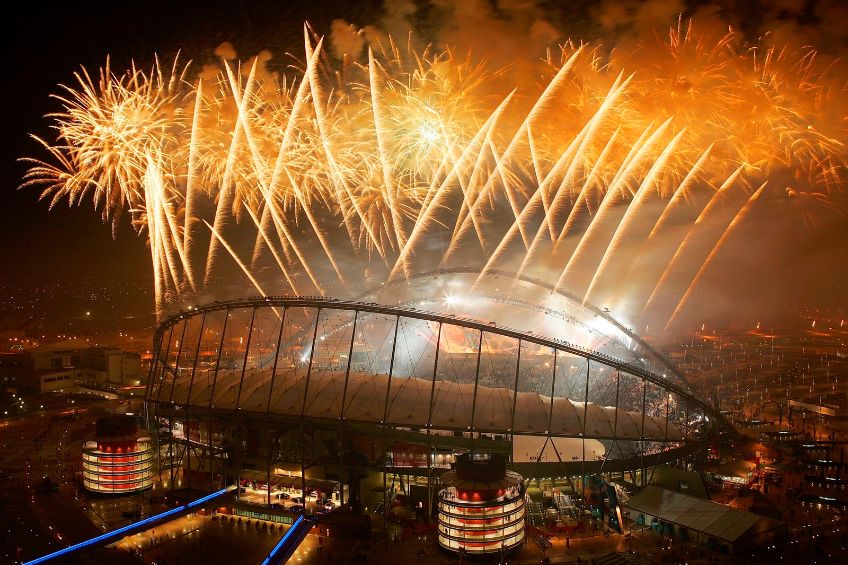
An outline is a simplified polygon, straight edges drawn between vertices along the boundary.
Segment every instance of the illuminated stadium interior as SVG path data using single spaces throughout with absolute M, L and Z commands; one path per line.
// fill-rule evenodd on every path
M 720 415 L 694 393 L 656 353 L 602 311 L 580 305 L 562 293 L 550 294 L 541 307 L 529 308 L 521 300 L 521 289 L 512 289 L 507 300 L 494 286 L 490 294 L 470 293 L 469 275 L 459 272 L 424 276 L 368 295 L 356 302 L 313 297 L 263 297 L 198 306 L 167 319 L 159 327 L 153 343 L 156 355 L 146 396 L 148 416 L 159 430 L 159 466 L 209 488 L 254 478 L 271 485 L 285 474 L 302 480 L 335 483 L 341 498 L 366 496 L 365 486 L 385 486 L 400 474 L 417 477 L 431 493 L 445 486 L 439 479 L 458 455 L 472 451 L 496 453 L 506 457 L 510 469 L 529 480 L 555 476 L 580 478 L 599 473 L 628 473 L 633 483 L 644 481 L 647 468 L 696 456 Z M 528 295 L 540 292 L 534 281 L 520 281 Z

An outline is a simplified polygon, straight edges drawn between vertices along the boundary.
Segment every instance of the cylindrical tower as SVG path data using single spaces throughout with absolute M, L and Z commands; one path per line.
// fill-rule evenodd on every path
M 506 469 L 506 461 L 502 456 L 485 453 L 475 453 L 458 456 L 455 470 L 444 473 L 440 479 L 448 486 L 438 493 L 439 545 L 447 550 L 468 554 L 484 554 L 510 550 L 519 546 L 525 540 L 525 496 L 522 476 Z
M 86 489 L 93 492 L 114 494 L 119 493 L 129 493 L 144 490 L 152 486 L 152 453 L 150 437 L 140 437 L 134 417 L 127 415 L 114 415 L 98 419 L 96 441 L 87 442 L 83 448 L 83 484 Z

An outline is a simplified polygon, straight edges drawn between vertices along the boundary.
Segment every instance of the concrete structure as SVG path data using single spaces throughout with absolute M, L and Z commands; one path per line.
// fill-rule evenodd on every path
M 0 354 L 0 383 L 23 392 L 39 393 L 44 392 L 69 391 L 74 385 L 127 385 L 138 386 L 141 382 L 141 364 L 139 355 L 113 348 L 101 347 L 70 348 L 61 343 L 28 351 Z
M 78 373 L 72 368 L 63 368 L 59 369 L 51 369 L 37 370 L 29 375 L 27 388 L 34 392 L 46 392 L 69 391 L 73 388 L 78 381 Z
M 66 349 L 59 346 L 49 346 L 38 348 L 32 352 L 33 366 L 36 370 L 71 368 L 75 370 L 75 379 L 81 383 L 90 384 L 102 384 L 107 383 L 131 385 L 139 385 L 141 380 L 141 366 L 139 354 L 125 352 L 119 349 L 106 347 L 94 347 Z
M 655 486 L 649 485 L 628 500 L 624 505 L 636 523 L 648 525 L 657 531 L 729 553 L 735 553 L 746 547 L 769 545 L 787 533 L 786 523 L 780 521 Z

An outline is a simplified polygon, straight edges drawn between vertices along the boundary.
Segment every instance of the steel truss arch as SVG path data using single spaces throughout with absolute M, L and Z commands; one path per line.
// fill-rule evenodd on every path
M 305 309 L 314 310 L 317 314 L 312 338 L 314 344 L 322 312 L 347 312 L 355 320 L 370 314 L 384 316 L 399 323 L 400 320 L 417 320 L 425 323 L 456 327 L 473 332 L 479 336 L 477 367 L 473 389 L 473 406 L 477 403 L 479 367 L 479 353 L 482 349 L 483 336 L 497 336 L 513 340 L 521 346 L 531 344 L 565 354 L 584 359 L 587 364 L 585 384 L 587 389 L 584 399 L 569 399 L 576 412 L 583 411 L 583 416 L 577 415 L 583 428 L 572 434 L 549 434 L 570 437 L 608 437 L 616 434 L 584 434 L 588 411 L 592 404 L 589 400 L 589 387 L 588 366 L 593 363 L 605 368 L 636 377 L 643 383 L 649 384 L 677 397 L 677 402 L 685 402 L 687 417 L 690 411 L 701 413 L 709 427 L 724 422 L 721 414 L 689 388 L 678 383 L 676 379 L 669 379 L 628 362 L 560 340 L 531 333 L 525 333 L 489 322 L 485 323 L 478 320 L 416 309 L 314 296 L 268 296 L 218 302 L 196 306 L 171 316 L 161 322 L 155 333 L 153 347 L 154 359 L 151 370 L 151 379 L 146 392 L 146 398 L 150 404 L 161 405 L 174 404 L 174 393 L 181 378 L 178 368 L 169 366 L 169 354 L 171 361 L 175 356 L 173 351 L 163 351 L 163 343 L 169 343 L 164 349 L 170 349 L 174 340 L 196 316 L 203 321 L 201 325 L 207 325 L 207 318 L 217 313 L 226 312 L 225 320 L 230 320 L 230 313 L 242 310 L 250 311 L 252 317 L 260 310 L 271 309 L 281 318 L 286 310 Z M 299 415 L 309 416 L 306 404 L 308 394 L 313 392 L 310 388 L 311 364 L 315 349 L 314 345 L 310 346 L 309 362 Z M 646 435 L 644 418 L 640 430 L 640 437 L 631 439 L 659 441 L 669 441 L 668 405 L 671 401 L 669 396 L 666 406 L 665 434 L 661 437 L 654 433 Z M 551 404 L 543 409 L 553 411 L 569 407 L 560 398 L 540 392 L 540 399 Z M 237 388 L 240 400 L 246 375 L 250 379 L 251 373 L 247 370 L 247 349 L 245 349 L 243 363 L 236 372 L 240 375 Z M 214 405 L 216 394 L 214 387 L 218 380 L 220 357 L 210 369 L 214 371 L 213 387 L 208 399 L 210 410 Z M 193 367 L 191 372 L 192 378 L 187 397 L 176 403 L 189 408 L 193 403 L 191 387 L 198 388 L 193 374 L 198 371 Z M 346 370 L 341 371 L 344 375 L 344 396 L 348 395 L 348 388 L 351 377 L 351 357 L 349 354 Z M 425 422 L 415 421 L 408 424 L 427 428 L 450 427 L 434 425 L 432 413 Z M 433 407 L 437 392 L 435 373 L 438 366 L 438 358 L 434 364 L 434 373 L 429 408 Z M 330 415 L 328 419 L 347 419 L 344 413 L 346 408 L 343 398 L 339 412 Z M 476 414 L 471 414 L 471 425 L 453 426 L 462 429 L 485 429 L 474 425 Z M 510 391 L 513 403 L 524 392 L 518 391 L 517 377 L 515 388 Z M 503 426 L 503 433 L 519 433 L 511 426 Z M 379 420 L 375 418 L 373 423 L 384 424 L 387 416 L 385 411 Z M 622 422 L 621 415 L 615 414 L 613 423 L 618 427 Z M 219 358 L 224 345 L 224 334 L 217 349 Z M 197 363 L 199 351 L 194 351 L 191 355 L 193 364 Z M 392 382 L 398 379 L 389 374 L 387 387 L 391 388 Z M 268 393 L 267 411 L 272 411 L 270 399 L 272 390 Z M 688 427 L 685 432 L 686 440 L 691 440 Z M 353 337 L 348 347 L 353 354 Z M 271 378 L 277 378 L 276 364 Z M 242 409 L 237 398 L 235 409 Z M 542 433 L 540 429 L 525 432 Z M 176 358 L 178 365 L 180 356 L 178 351 Z M 253 317 L 249 326 L 252 332 Z M 397 344 L 393 343 L 393 355 Z

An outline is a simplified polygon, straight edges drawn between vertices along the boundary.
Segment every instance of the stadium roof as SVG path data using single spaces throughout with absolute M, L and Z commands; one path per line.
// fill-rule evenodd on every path
M 165 385 L 159 400 L 180 405 L 207 405 L 214 390 L 211 406 L 215 408 L 244 410 L 298 416 L 413 426 L 459 429 L 473 428 L 482 431 L 545 434 L 574 437 L 583 432 L 584 412 L 586 417 L 585 437 L 614 438 L 637 440 L 642 437 L 658 440 L 679 441 L 683 439 L 682 429 L 672 423 L 666 424 L 665 418 L 646 415 L 643 420 L 641 413 L 584 403 L 561 397 L 554 398 L 533 392 L 515 392 L 506 388 L 486 386 L 470 384 L 410 377 L 389 377 L 383 374 L 323 371 L 313 373 L 307 390 L 305 372 L 291 370 L 276 376 L 272 387 L 272 369 L 253 369 L 246 372 L 242 386 L 240 370 L 220 371 L 216 378 L 204 373 L 196 378 L 192 387 L 187 378 L 180 378 L 175 386 Z
M 643 513 L 680 526 L 732 543 L 744 538 L 775 529 L 783 525 L 780 521 L 669 490 L 654 486 L 648 486 L 630 499 L 625 506 L 637 512 Z

